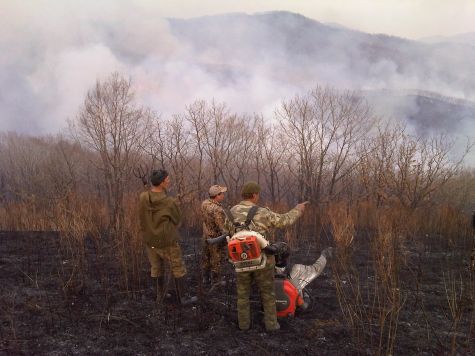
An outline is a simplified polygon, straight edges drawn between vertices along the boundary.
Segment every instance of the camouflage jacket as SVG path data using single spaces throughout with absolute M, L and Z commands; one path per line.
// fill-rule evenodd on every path
M 201 210 L 203 221 L 203 238 L 211 238 L 219 236 L 223 234 L 225 229 L 225 214 L 222 207 L 220 203 L 217 202 L 212 199 L 207 199 L 202 202 L 201 206 Z
M 257 211 L 249 227 L 253 230 L 262 234 L 267 238 L 270 229 L 277 228 L 282 228 L 293 224 L 300 217 L 301 213 L 298 209 L 294 208 L 288 212 L 283 214 L 280 214 L 273 212 L 268 208 L 264 208 L 260 207 Z M 231 208 L 231 212 L 234 218 L 235 222 L 244 223 L 246 220 L 248 212 L 255 204 L 249 201 L 245 200 Z M 228 230 L 232 228 L 227 220 L 227 226 Z

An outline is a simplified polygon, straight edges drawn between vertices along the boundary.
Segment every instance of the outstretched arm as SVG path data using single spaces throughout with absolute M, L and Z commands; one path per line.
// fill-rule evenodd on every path
M 267 217 L 271 228 L 281 228 L 294 224 L 298 218 L 302 215 L 301 211 L 296 208 L 294 208 L 288 212 L 283 214 L 276 213 L 271 211 L 272 210 L 267 209 Z

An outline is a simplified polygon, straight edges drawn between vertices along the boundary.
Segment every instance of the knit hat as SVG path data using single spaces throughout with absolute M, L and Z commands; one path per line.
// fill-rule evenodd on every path
M 242 187 L 241 194 L 248 194 L 259 193 L 261 189 L 261 188 L 257 182 L 251 181 L 249 182 L 248 182 Z
M 160 170 L 153 170 L 151 175 L 150 177 L 150 181 L 153 186 L 157 186 L 161 184 L 166 178 L 168 176 L 168 172 L 167 171 L 163 169 L 158 169 Z

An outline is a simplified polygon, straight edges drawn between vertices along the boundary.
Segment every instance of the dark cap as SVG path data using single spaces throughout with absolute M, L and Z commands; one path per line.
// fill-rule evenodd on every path
M 257 182 L 251 181 L 249 182 L 247 182 L 242 188 L 241 194 L 248 194 L 259 193 L 261 189 L 261 188 Z
M 153 186 L 157 186 L 161 184 L 166 178 L 168 176 L 168 172 L 166 170 L 160 169 L 158 170 L 153 170 L 151 175 L 150 177 L 150 181 Z

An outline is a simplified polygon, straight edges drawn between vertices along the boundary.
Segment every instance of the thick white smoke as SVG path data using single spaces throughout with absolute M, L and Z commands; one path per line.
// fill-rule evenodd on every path
M 421 89 L 470 100 L 475 99 L 475 71 L 473 64 L 475 49 L 459 44 L 439 46 L 385 36 L 374 36 L 333 26 L 326 26 L 298 15 L 275 13 L 253 16 L 235 14 L 186 20 L 166 19 L 155 2 L 113 0 L 90 2 L 20 0 L 0 2 L 0 131 L 14 131 L 37 134 L 57 132 L 66 126 L 67 119 L 76 115 L 88 89 L 92 87 L 97 79 L 103 79 L 115 71 L 131 78 L 139 101 L 165 116 L 183 111 L 186 105 L 198 99 L 224 101 L 235 112 L 260 113 L 270 118 L 281 100 L 303 93 L 319 84 L 327 84 L 337 88 L 372 91 L 386 89 L 399 91 Z M 419 110 L 418 104 L 407 97 L 387 100 L 380 94 L 373 97 L 374 107 L 386 116 L 408 117 Z M 463 121 L 465 131 L 474 127 L 473 121 L 468 118 Z

